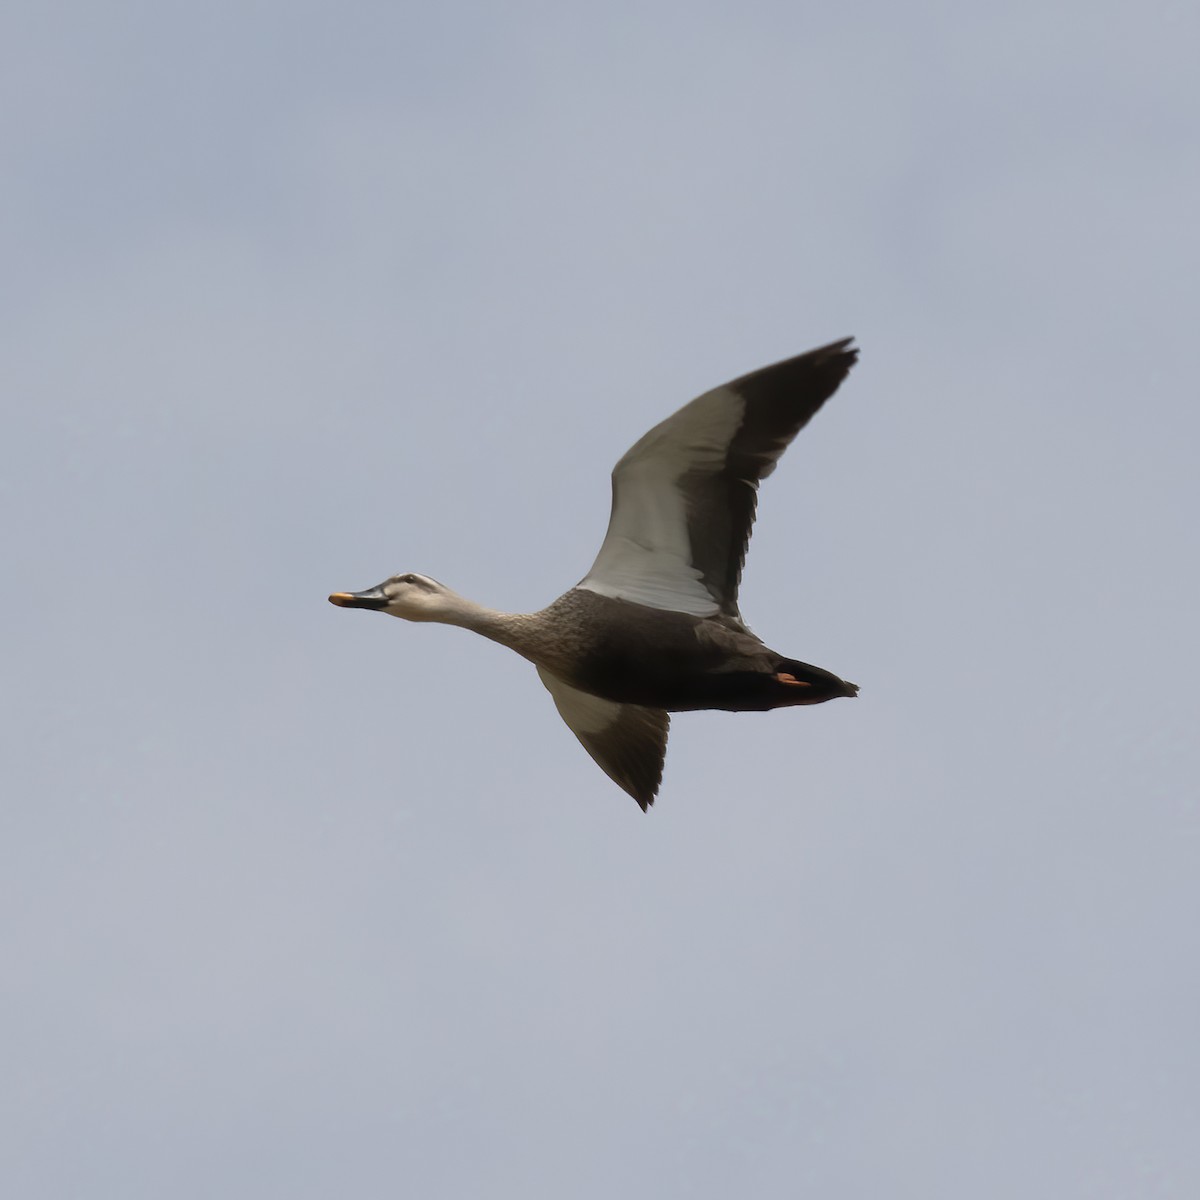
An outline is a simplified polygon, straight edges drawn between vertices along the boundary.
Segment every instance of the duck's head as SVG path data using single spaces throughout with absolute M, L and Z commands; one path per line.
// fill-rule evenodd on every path
M 329 596 L 330 602 L 338 606 L 376 610 L 411 621 L 444 621 L 448 613 L 454 609 L 458 596 L 444 585 L 429 577 L 413 573 L 406 573 L 393 576 L 377 586 L 360 592 L 336 592 Z

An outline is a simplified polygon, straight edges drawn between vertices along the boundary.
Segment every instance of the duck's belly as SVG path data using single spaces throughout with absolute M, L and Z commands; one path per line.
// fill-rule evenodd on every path
M 571 603 L 578 638 L 575 652 L 555 670 L 575 686 L 611 701 L 679 711 L 704 709 L 757 710 L 775 706 L 762 689 L 770 652 L 752 639 L 746 639 L 757 652 L 752 656 L 733 652 L 731 646 L 697 633 L 703 622 L 697 618 L 587 594 L 586 600 Z

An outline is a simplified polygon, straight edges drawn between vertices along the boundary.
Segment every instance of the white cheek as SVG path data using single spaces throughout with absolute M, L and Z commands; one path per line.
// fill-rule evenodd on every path
M 435 619 L 434 613 L 426 605 L 409 601 L 397 601 L 384 610 L 387 614 L 412 622 L 427 622 Z

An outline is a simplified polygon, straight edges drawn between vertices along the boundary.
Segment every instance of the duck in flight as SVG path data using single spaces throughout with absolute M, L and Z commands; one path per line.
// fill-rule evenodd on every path
M 508 647 L 533 663 L 564 721 L 598 765 L 646 811 L 660 789 L 671 712 L 697 710 L 760 711 L 856 696 L 858 687 L 829 672 L 773 651 L 748 629 L 739 612 L 737 594 L 756 509 L 758 484 L 772 472 L 788 444 L 839 386 L 857 359 L 857 349 L 846 339 L 743 376 L 702 395 L 650 430 L 619 460 L 612 474 L 612 509 L 607 533 L 593 566 L 581 582 L 539 613 L 511 614 L 484 608 L 425 575 L 401 573 L 366 591 L 332 593 L 334 605 L 380 611 L 412 621 L 460 625 Z

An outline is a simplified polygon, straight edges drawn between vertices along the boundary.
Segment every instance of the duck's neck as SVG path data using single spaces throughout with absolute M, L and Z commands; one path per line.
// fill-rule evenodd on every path
M 531 615 L 498 611 L 479 604 L 447 589 L 442 605 L 433 619 L 441 623 L 462 627 L 508 647 L 528 657 L 531 647 L 529 638 Z
M 445 589 L 437 614 L 430 619 L 468 629 L 510 649 L 540 668 L 568 681 L 573 677 L 580 651 L 580 623 L 573 604 L 574 592 L 559 598 L 547 608 L 535 613 L 511 613 L 493 610 Z

